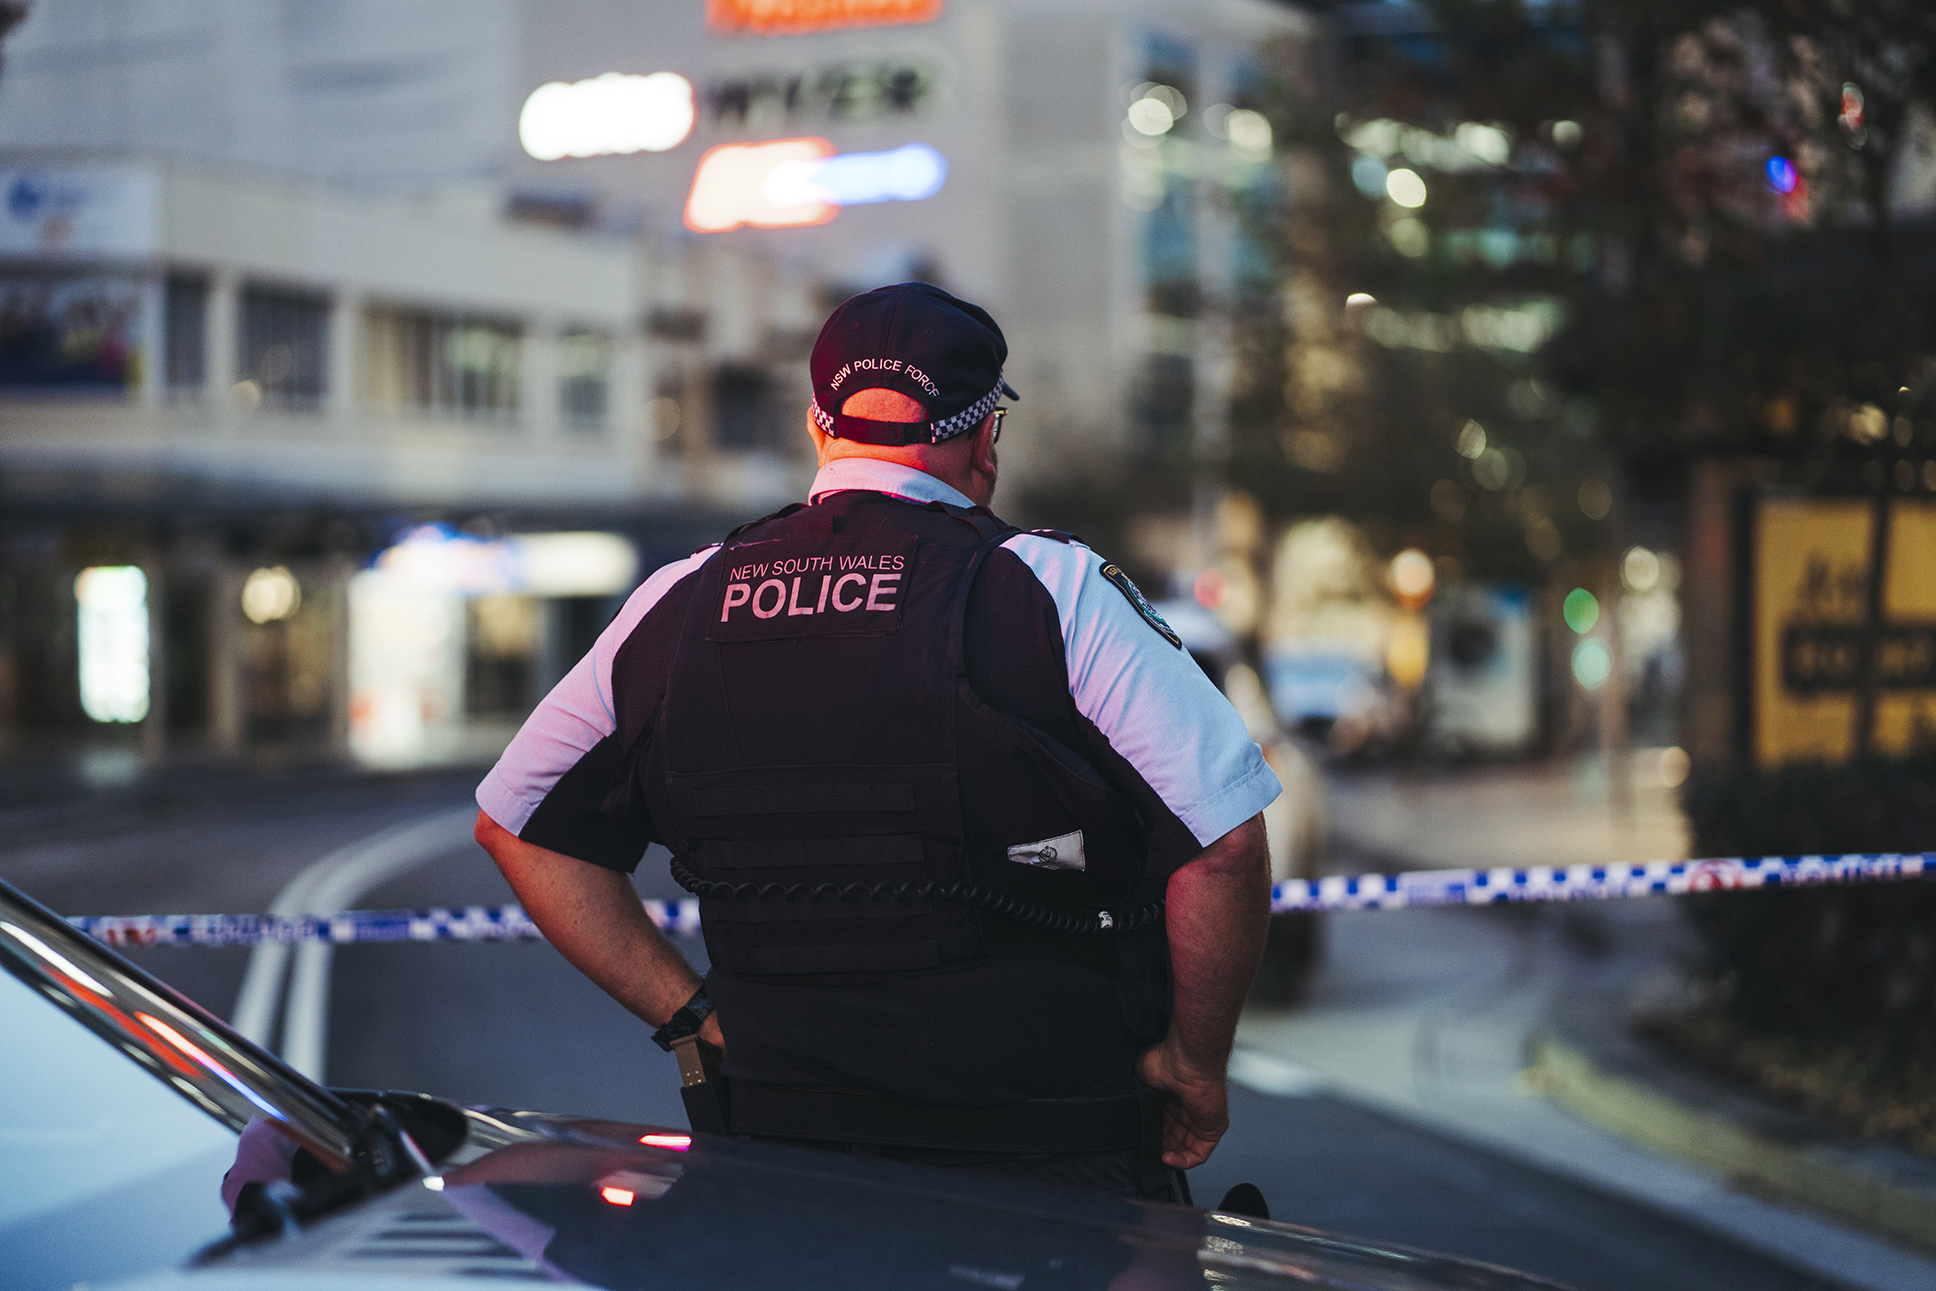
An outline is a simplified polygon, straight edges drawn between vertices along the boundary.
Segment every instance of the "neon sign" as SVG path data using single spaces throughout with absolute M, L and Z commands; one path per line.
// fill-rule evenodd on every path
M 707 0 L 707 26 L 714 31 L 759 34 L 799 33 L 844 27 L 920 23 L 940 17 L 944 0 Z
M 667 71 L 642 76 L 610 73 L 574 83 L 554 82 L 540 86 L 527 99 L 519 119 L 520 140 L 527 153 L 539 160 L 668 150 L 684 141 L 691 132 L 696 116 L 692 84 L 683 77 Z
M 747 145 L 726 145 L 710 149 L 700 160 L 685 212 L 686 226 L 698 232 L 725 231 L 745 225 L 767 228 L 803 226 L 828 222 L 844 206 L 894 201 L 919 201 L 936 194 L 944 184 L 948 167 L 942 155 L 925 144 L 913 143 L 891 151 L 835 155 L 826 139 L 808 138 Z

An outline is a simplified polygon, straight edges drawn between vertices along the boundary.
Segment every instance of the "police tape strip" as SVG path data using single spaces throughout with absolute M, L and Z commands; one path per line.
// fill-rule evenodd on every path
M 510 941 L 542 939 L 542 934 L 518 904 L 510 905 L 418 910 L 348 911 L 329 916 L 228 915 L 95 916 L 69 917 L 69 924 L 112 946 L 250 946 L 263 942 L 327 942 L 333 944 L 450 941 Z M 659 927 L 675 935 L 699 932 L 698 901 L 645 901 L 647 913 Z
M 1272 912 L 1377 910 L 1409 907 L 1603 899 L 1936 877 L 1936 852 L 1710 859 L 1628 865 L 1435 870 L 1291 880 L 1272 887 Z M 249 946 L 265 941 L 287 943 L 320 941 L 334 943 L 531 940 L 543 936 L 520 906 L 506 905 L 407 911 L 351 911 L 329 916 L 218 915 L 86 916 L 69 918 L 70 924 L 113 946 Z M 643 902 L 654 923 L 671 934 L 690 935 L 700 931 L 698 900 Z
M 1936 874 L 1936 853 L 1779 856 L 1711 859 L 1619 865 L 1443 870 L 1328 877 L 1275 884 L 1272 905 L 1273 912 L 1374 910 L 1406 907 L 1606 899 L 1793 886 L 1901 880 Z

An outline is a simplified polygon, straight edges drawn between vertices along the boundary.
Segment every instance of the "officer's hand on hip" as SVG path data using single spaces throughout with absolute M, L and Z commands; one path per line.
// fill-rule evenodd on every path
M 719 1049 L 722 1054 L 725 1052 L 726 1046 L 720 1026 L 717 1011 L 707 1016 L 697 1033 L 699 1038 Z
M 1178 1169 L 1194 1168 L 1206 1161 L 1228 1128 L 1227 1085 L 1224 1070 L 1198 1068 L 1166 1041 L 1143 1052 L 1138 1063 L 1141 1080 L 1166 1094 L 1163 1133 L 1163 1162 Z

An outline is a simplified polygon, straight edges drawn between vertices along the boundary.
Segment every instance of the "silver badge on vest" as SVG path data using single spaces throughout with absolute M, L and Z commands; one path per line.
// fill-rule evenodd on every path
M 1082 831 L 1077 831 L 1036 842 L 1009 846 L 1006 851 L 1007 859 L 1013 862 L 1049 869 L 1084 871 L 1086 866 Z

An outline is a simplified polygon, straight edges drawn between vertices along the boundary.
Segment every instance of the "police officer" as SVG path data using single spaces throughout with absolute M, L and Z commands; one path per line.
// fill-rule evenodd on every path
M 539 706 L 478 790 L 477 834 L 552 945 L 671 1045 L 692 1035 L 723 1051 L 723 1128 L 740 1133 L 1064 1182 L 1129 1196 L 1186 1197 L 1179 1171 L 1205 1161 L 1227 1126 L 1224 1072 L 1241 1000 L 1260 957 L 1269 901 L 1263 810 L 1281 788 L 1234 712 L 1121 570 L 1063 532 L 1019 530 L 992 516 L 1007 342 L 988 313 L 928 284 L 903 283 L 850 298 L 829 317 L 812 352 L 810 426 L 820 465 L 809 497 L 649 576 L 578 665 Z M 699 897 L 710 970 L 703 982 L 648 919 L 627 877 L 653 841 L 670 849 L 674 878 Z

